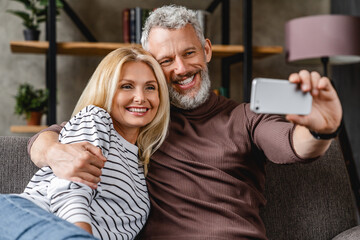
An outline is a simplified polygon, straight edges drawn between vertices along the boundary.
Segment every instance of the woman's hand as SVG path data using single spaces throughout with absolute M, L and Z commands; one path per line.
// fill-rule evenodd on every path
M 77 222 L 73 224 L 75 224 L 75 225 L 83 229 L 91 234 L 92 234 L 92 230 L 91 225 L 85 222 Z

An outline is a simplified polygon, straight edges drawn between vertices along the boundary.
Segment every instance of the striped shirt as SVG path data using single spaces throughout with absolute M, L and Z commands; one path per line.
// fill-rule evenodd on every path
M 91 105 L 84 108 L 66 124 L 59 136 L 59 141 L 64 144 L 82 142 L 87 141 L 100 148 L 107 161 L 102 171 L 101 180 L 96 191 L 85 185 L 57 178 L 49 167 L 41 168 L 33 177 L 26 188 L 22 196 L 31 200 L 44 209 L 70 222 L 86 222 L 92 225 L 93 236 L 102 239 L 134 239 L 145 223 L 149 213 L 150 206 L 143 168 L 138 162 L 138 147 L 128 142 L 114 129 L 111 117 L 104 109 Z

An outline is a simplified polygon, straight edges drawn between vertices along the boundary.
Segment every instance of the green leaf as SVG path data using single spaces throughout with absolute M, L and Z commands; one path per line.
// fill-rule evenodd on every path
M 37 30 L 39 26 L 39 23 L 45 22 L 47 17 L 47 12 L 48 0 L 12 0 L 23 4 L 28 12 L 22 11 L 8 10 L 9 13 L 14 14 L 14 15 L 19 17 L 23 20 L 23 24 L 26 28 L 33 29 Z M 61 0 L 56 0 L 56 15 L 59 15 L 59 9 L 63 7 Z
M 20 85 L 17 93 L 14 97 L 16 101 L 15 110 L 15 114 L 19 115 L 23 115 L 25 116 L 29 114 L 30 112 L 35 111 L 39 111 L 45 113 L 47 112 L 48 98 L 48 90 L 46 89 L 36 89 L 31 85 L 27 83 Z
M 27 28 L 32 29 L 36 29 L 39 27 L 35 24 L 34 24 L 28 13 L 22 11 L 8 10 L 7 11 L 7 12 L 19 17 L 23 20 L 23 25 Z
M 22 11 L 12 10 L 7 10 L 7 12 L 15 15 L 21 18 L 25 21 L 31 21 L 30 16 L 28 13 Z
M 56 7 L 59 8 L 63 8 L 63 4 L 61 0 L 56 0 L 55 4 L 56 2 Z M 40 0 L 40 5 L 44 6 L 48 6 L 48 2 L 50 1 L 47 0 Z
M 25 6 L 26 9 L 31 9 L 31 2 L 28 0 L 13 0 L 13 1 L 21 3 Z

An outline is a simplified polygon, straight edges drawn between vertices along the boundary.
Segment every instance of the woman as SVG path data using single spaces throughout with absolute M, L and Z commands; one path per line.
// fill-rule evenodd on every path
M 169 118 L 169 107 L 168 92 L 165 79 L 160 66 L 148 53 L 139 48 L 122 48 L 114 51 L 107 55 L 98 66 L 81 96 L 74 110 L 73 117 L 65 126 L 60 134 L 59 139 L 60 143 L 70 143 L 87 141 L 99 147 L 107 160 L 103 169 L 101 179 L 96 190 L 92 189 L 86 185 L 57 178 L 49 167 L 42 168 L 34 175 L 21 197 L 30 200 L 45 210 L 54 214 L 82 228 L 100 239 L 133 239 L 139 233 L 146 221 L 150 207 L 144 175 L 152 153 L 160 146 L 166 135 Z M 2 196 L 16 202 L 17 196 Z

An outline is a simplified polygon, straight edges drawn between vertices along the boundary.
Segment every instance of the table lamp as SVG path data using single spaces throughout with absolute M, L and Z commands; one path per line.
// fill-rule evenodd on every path
M 328 76 L 327 65 L 330 64 L 347 64 L 360 62 L 360 17 L 349 16 L 345 15 L 317 15 L 298 18 L 288 21 L 285 28 L 286 41 L 286 61 L 301 64 L 323 64 L 324 71 L 323 75 Z
M 328 76 L 327 64 L 347 64 L 360 62 L 360 17 L 344 15 L 317 15 L 315 16 L 310 16 L 293 19 L 287 22 L 285 29 L 286 61 L 302 65 L 323 64 L 323 75 Z M 344 122 L 342 121 L 343 127 L 339 134 L 340 145 L 345 159 L 358 207 L 360 207 L 360 183 L 357 175 L 351 147 L 348 138 Z

